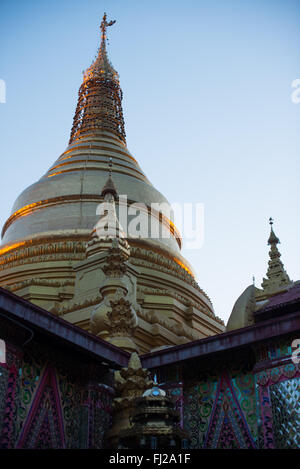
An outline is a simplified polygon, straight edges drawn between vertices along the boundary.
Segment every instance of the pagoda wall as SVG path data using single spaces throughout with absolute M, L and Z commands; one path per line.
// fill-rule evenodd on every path
M 113 392 L 109 385 L 102 384 L 107 373 L 100 367 L 95 364 L 80 360 L 76 354 L 72 355 L 63 350 L 54 349 L 48 344 L 33 341 L 22 349 L 11 341 L 5 341 L 5 357 L 0 364 L 0 448 L 23 448 L 44 449 L 51 448 L 55 449 L 64 448 L 104 448 L 104 436 L 111 423 L 111 408 L 113 396 Z M 8 334 L 13 338 L 13 331 Z
M 296 356 L 291 343 L 299 336 L 287 335 L 288 336 L 267 341 L 249 348 L 204 359 L 200 357 L 188 363 L 179 363 L 155 369 L 159 381 L 172 399 L 181 416 L 181 427 L 189 432 L 189 449 L 205 448 L 245 448 L 249 449 L 300 448 L 300 422 L 299 413 L 300 391 L 300 365 L 293 360 Z

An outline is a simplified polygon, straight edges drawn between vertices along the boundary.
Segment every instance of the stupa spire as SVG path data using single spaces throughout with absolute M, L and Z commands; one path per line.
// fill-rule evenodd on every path
M 90 136 L 95 136 L 104 132 L 110 132 L 116 135 L 122 142 L 126 144 L 126 139 L 122 107 L 122 92 L 119 82 L 119 75 L 110 62 L 107 55 L 106 45 L 107 37 L 107 28 L 115 23 L 115 20 L 108 22 L 106 13 L 105 12 L 100 26 L 101 34 L 101 41 L 97 56 L 93 63 L 83 74 L 83 82 L 79 90 L 79 94 L 78 101 L 71 132 L 69 144 L 83 137 Z
M 106 199 L 107 199 L 107 194 L 110 194 L 114 197 L 112 198 L 116 198 L 117 194 L 117 190 L 113 180 L 112 177 L 112 158 L 110 158 L 109 161 L 109 174 L 105 184 L 102 190 L 101 195 L 103 197 Z
M 126 235 L 120 223 L 117 215 L 115 201 L 117 197 L 117 190 L 112 177 L 112 160 L 110 157 L 109 162 L 109 174 L 101 193 L 104 200 L 98 207 L 97 214 L 100 215 L 99 219 L 92 232 L 86 248 L 86 256 L 89 257 L 101 251 L 109 250 L 113 246 L 118 249 L 122 250 L 126 253 L 125 257 L 128 258 L 130 254 L 130 247 L 128 243 Z
M 285 289 L 288 286 L 292 284 L 292 282 L 289 277 L 285 270 L 282 262 L 280 259 L 281 255 L 279 251 L 277 246 L 280 242 L 279 238 L 276 235 L 273 230 L 273 225 L 274 221 L 270 217 L 269 221 L 271 229 L 268 241 L 268 245 L 270 245 L 269 257 L 270 257 L 268 264 L 267 278 L 263 278 L 262 286 L 265 293 L 270 294 L 274 294 Z
M 101 34 L 101 41 L 97 56 L 95 60 L 92 64 L 84 73 L 84 81 L 97 76 L 101 77 L 103 74 L 106 78 L 116 80 L 119 84 L 119 76 L 108 59 L 106 47 L 107 35 L 106 33 L 107 27 L 111 26 L 116 23 L 116 20 L 108 22 L 106 20 L 107 16 L 105 12 L 100 26 Z

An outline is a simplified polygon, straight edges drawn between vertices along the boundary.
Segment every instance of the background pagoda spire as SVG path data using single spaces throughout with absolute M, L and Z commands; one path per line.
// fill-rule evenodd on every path
M 101 34 L 101 41 L 97 57 L 90 67 L 84 73 L 83 78 L 83 82 L 79 90 L 79 94 L 78 101 L 71 132 L 69 144 L 76 140 L 90 135 L 95 136 L 104 132 L 110 132 L 116 135 L 120 139 L 122 143 L 126 144 L 126 139 L 122 105 L 122 92 L 119 82 L 119 75 L 113 67 L 108 58 L 106 48 L 107 34 L 106 36 L 107 27 L 111 26 L 116 22 L 115 20 L 107 22 L 107 17 L 105 12 L 100 26 Z
M 269 221 L 271 228 L 268 243 L 271 247 L 269 253 L 270 261 L 269 259 L 268 265 L 267 278 L 263 279 L 262 285 L 264 292 L 271 295 L 283 290 L 289 286 L 293 283 L 290 279 L 284 268 L 282 261 L 280 259 L 281 255 L 279 251 L 277 246 L 280 242 L 279 238 L 275 234 L 273 230 L 273 219 L 270 217 Z

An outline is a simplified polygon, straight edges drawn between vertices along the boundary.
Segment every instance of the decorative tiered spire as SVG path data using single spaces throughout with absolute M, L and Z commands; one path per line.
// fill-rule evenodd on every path
M 126 428 L 123 427 L 119 433 L 119 447 L 127 449 L 169 449 L 167 448 L 179 449 L 187 446 L 187 433 L 179 427 L 180 416 L 178 410 L 174 410 L 174 404 L 170 398 L 164 390 L 160 388 L 155 377 L 153 387 L 145 391 L 142 396 L 139 396 L 132 400 L 132 406 L 129 418 L 131 425 Z
M 101 264 L 102 271 L 105 275 L 105 281 L 101 285 L 99 289 L 102 296 L 102 300 L 92 313 L 90 323 L 91 331 L 114 344 L 131 352 L 138 349 L 132 338 L 138 323 L 137 314 L 132 304 L 132 300 L 129 296 L 128 281 L 125 276 L 128 268 L 127 262 L 130 255 L 130 248 L 124 232 L 120 224 L 116 213 L 115 200 L 117 193 L 111 174 L 112 164 L 110 160 L 109 167 L 109 175 L 101 194 L 104 199 L 103 203 L 99 205 L 101 216 L 92 233 L 92 236 L 87 245 L 86 253 L 87 258 L 97 255 L 102 255 Z
M 292 282 L 284 269 L 284 265 L 280 259 L 281 255 L 277 247 L 280 242 L 279 238 L 275 234 L 273 230 L 273 219 L 270 217 L 269 221 L 271 228 L 270 237 L 269 235 L 268 243 L 271 247 L 269 253 L 270 259 L 268 263 L 267 280 L 265 277 L 263 280 L 262 285 L 264 292 L 271 295 L 283 290 L 292 284 Z
M 105 131 L 111 132 L 117 136 L 125 144 L 126 140 L 122 107 L 122 92 L 119 83 L 119 75 L 114 69 L 107 57 L 106 44 L 106 31 L 108 27 L 113 25 L 115 21 L 107 22 L 107 17 L 105 12 L 100 28 L 101 32 L 101 43 L 97 57 L 90 67 L 84 73 L 84 79 L 79 91 L 79 95 L 78 102 L 74 118 L 69 144 L 76 140 L 89 135 L 94 136 Z
M 84 73 L 84 81 L 88 80 L 95 77 L 101 77 L 103 76 L 108 79 L 113 79 L 119 83 L 119 76 L 116 70 L 114 69 L 107 56 L 106 45 L 106 41 L 107 37 L 106 33 L 107 27 L 111 26 L 116 23 L 116 20 L 108 22 L 106 20 L 107 17 L 105 12 L 100 26 L 101 34 L 101 44 L 96 59 L 88 69 Z
M 101 194 L 101 196 L 107 199 L 107 194 L 111 194 L 113 198 L 116 198 L 117 194 L 117 190 L 113 181 L 112 176 L 112 158 L 110 158 L 109 161 L 109 175 L 103 188 Z
M 109 250 L 113 247 L 123 253 L 125 261 L 127 260 L 130 254 L 130 249 L 126 235 L 118 219 L 116 211 L 115 200 L 117 197 L 117 190 L 112 177 L 112 160 L 110 157 L 109 164 L 109 174 L 101 193 L 104 200 L 98 205 L 97 214 L 100 215 L 99 219 L 92 232 L 86 248 L 86 256 L 89 257 L 103 251 Z

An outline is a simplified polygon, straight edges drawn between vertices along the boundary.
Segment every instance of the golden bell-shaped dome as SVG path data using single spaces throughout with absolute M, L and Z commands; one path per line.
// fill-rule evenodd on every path
M 99 283 L 104 281 L 103 273 L 91 267 L 89 273 L 82 272 L 76 265 L 87 258 L 86 246 L 99 218 L 97 211 L 99 204 L 103 202 L 106 190 L 112 190 L 111 183 L 117 196 L 115 201 L 116 213 L 127 235 L 131 250 L 131 264 L 136 280 L 128 279 L 128 288 L 141 306 L 139 310 L 147 334 L 144 338 L 137 327 L 141 350 L 147 350 L 156 346 L 179 343 L 223 331 L 222 321 L 215 317 L 210 300 L 196 283 L 191 266 L 180 254 L 181 238 L 175 226 L 170 205 L 161 193 L 150 183 L 136 160 L 127 150 L 121 101 L 122 93 L 117 75 L 106 55 L 106 30 L 113 22 L 106 22 L 106 14 L 101 24 L 102 37 L 98 57 L 85 74 L 80 90 L 69 145 L 41 179 L 24 190 L 14 204 L 11 215 L 3 226 L 0 252 L 0 285 L 5 287 L 76 324 L 88 329 L 91 312 L 99 302 Z M 137 218 L 148 227 L 138 235 L 131 235 L 130 227 Z M 178 324 L 182 322 L 185 311 L 189 311 L 187 323 L 181 330 L 183 335 L 178 337 Z M 88 280 L 82 290 L 76 292 L 74 285 L 85 275 Z M 158 320 L 160 330 L 157 341 L 153 341 L 152 329 Z M 122 217 L 124 206 L 127 215 L 134 206 L 135 211 L 124 221 Z M 151 230 L 153 225 L 158 226 L 155 237 Z M 174 311 L 182 311 L 178 316 Z M 166 324 L 169 332 L 165 332 Z

